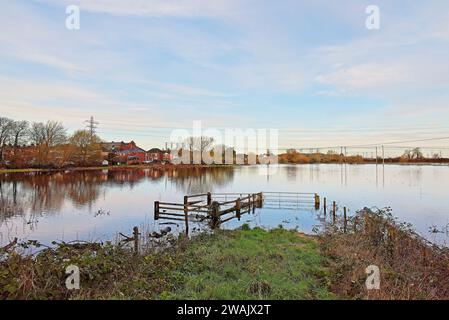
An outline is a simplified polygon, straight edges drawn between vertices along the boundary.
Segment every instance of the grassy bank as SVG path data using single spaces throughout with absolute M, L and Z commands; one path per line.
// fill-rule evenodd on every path
M 249 230 L 244 228 L 239 230 L 229 231 L 218 231 L 213 235 L 202 234 L 187 242 L 182 239 L 172 239 L 173 245 L 169 248 L 161 250 L 154 247 L 147 247 L 140 256 L 135 256 L 129 249 L 108 245 L 102 246 L 88 245 L 73 246 L 61 244 L 56 250 L 45 249 L 33 257 L 13 253 L 3 254 L 3 259 L 0 263 L 0 299 L 83 299 L 87 298 L 100 299 L 326 299 L 335 297 L 328 290 L 328 274 L 316 240 L 302 236 L 296 232 L 279 229 L 268 231 L 257 229 Z M 65 269 L 69 264 L 77 265 L 81 272 L 81 289 L 77 291 L 68 291 L 65 287 Z

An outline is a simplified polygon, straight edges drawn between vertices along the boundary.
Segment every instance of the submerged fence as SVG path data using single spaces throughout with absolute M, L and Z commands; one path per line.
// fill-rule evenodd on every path
M 242 215 L 246 213 L 255 212 L 256 208 L 297 210 L 307 207 L 313 207 L 318 210 L 320 207 L 320 197 L 315 193 L 274 192 L 242 193 L 209 193 L 189 195 L 184 196 L 184 203 L 176 203 L 155 201 L 154 206 L 154 220 L 161 220 L 184 221 L 186 228 L 187 236 L 189 232 L 189 222 L 208 222 L 211 228 L 218 228 L 221 224 L 234 219 L 240 220 Z

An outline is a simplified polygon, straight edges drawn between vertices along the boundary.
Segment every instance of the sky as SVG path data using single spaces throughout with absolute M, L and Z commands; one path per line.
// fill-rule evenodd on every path
M 279 129 L 279 147 L 309 147 L 373 144 L 394 141 L 449 137 L 449 1 L 438 1 L 288 0 L 271 1 L 261 0 L 0 0 L 0 116 L 32 121 L 59 120 L 71 131 L 85 127 L 84 121 L 92 116 L 99 122 L 98 133 L 105 141 L 133 140 L 146 149 L 163 146 L 174 128 L 192 128 L 192 121 L 201 121 L 203 128 Z M 66 29 L 67 5 L 78 5 L 80 9 L 80 30 Z M 377 5 L 380 11 L 380 29 L 370 29 L 365 27 L 367 5 Z M 449 139 L 425 142 L 430 146 L 448 145 Z

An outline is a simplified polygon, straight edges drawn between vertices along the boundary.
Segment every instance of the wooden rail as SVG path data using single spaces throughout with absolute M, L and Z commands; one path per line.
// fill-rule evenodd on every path
M 212 228 L 216 228 L 222 223 L 230 220 L 236 218 L 240 220 L 242 214 L 246 213 L 261 207 L 263 203 L 263 193 L 248 194 L 243 197 L 238 197 L 229 201 L 212 201 L 213 197 L 211 193 L 203 193 L 205 194 L 186 195 L 182 204 L 156 201 L 154 204 L 154 219 L 157 220 L 161 219 L 179 221 L 184 221 L 186 225 L 186 233 L 188 236 L 189 228 L 189 221 L 196 222 L 208 221 Z M 233 214 L 229 217 L 222 217 L 229 214 Z
M 235 219 L 241 220 L 242 214 L 254 212 L 256 208 L 262 208 L 266 202 L 268 209 L 271 205 L 283 203 L 283 207 L 278 207 L 283 209 L 294 203 L 295 207 L 291 209 L 299 209 L 299 205 L 314 206 L 316 210 L 320 208 L 320 197 L 315 193 L 274 192 L 242 193 L 209 193 L 189 195 L 184 196 L 183 203 L 173 203 L 156 201 L 154 204 L 154 219 L 157 220 L 161 219 L 179 221 L 184 221 L 186 226 L 186 235 L 188 235 L 189 229 L 189 222 L 202 222 L 207 221 L 212 228 L 217 228 L 222 223 Z

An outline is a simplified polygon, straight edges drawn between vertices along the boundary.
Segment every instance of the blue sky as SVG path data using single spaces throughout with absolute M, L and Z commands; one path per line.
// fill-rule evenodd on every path
M 82 128 L 84 120 L 92 116 L 100 122 L 99 133 L 106 140 L 134 140 L 143 147 L 162 146 L 173 128 L 191 128 L 193 120 L 201 120 L 204 128 L 271 128 L 280 129 L 280 147 L 298 146 L 305 147 L 348 145 L 449 136 L 449 1 L 333 1 L 177 0 L 0 0 L 0 112 L 2 116 L 33 121 L 60 120 L 71 130 Z M 65 26 L 65 7 L 70 4 L 79 5 L 81 10 L 81 30 L 68 31 Z M 379 31 L 365 29 L 366 7 L 373 4 L 379 6 L 381 22 Z

